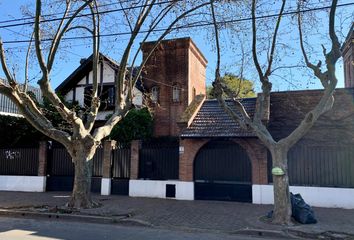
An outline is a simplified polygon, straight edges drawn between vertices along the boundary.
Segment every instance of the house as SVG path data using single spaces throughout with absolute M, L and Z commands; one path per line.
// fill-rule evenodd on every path
M 93 68 L 92 59 L 92 55 L 86 59 L 81 59 L 79 67 L 72 72 L 55 90 L 58 93 L 63 96 L 66 101 L 71 102 L 77 102 L 80 106 L 85 107 L 90 106 L 90 94 L 92 90 L 93 78 L 92 66 Z M 101 103 L 97 118 L 97 122 L 101 122 L 105 120 L 107 115 L 113 113 L 115 101 L 115 86 L 114 82 L 119 69 L 119 64 L 110 58 L 100 53 L 99 58 L 98 78 L 99 84 L 98 96 L 100 97 Z M 139 80 L 133 90 L 133 104 L 138 107 L 143 106 L 142 88 Z
M 200 87 L 197 94 L 188 87 L 181 101 L 188 101 L 188 106 L 184 105 L 184 113 L 178 112 L 180 118 L 176 120 L 171 113 L 173 101 L 173 88 L 162 93 L 167 95 L 160 102 L 168 102 L 165 107 L 155 112 L 159 115 L 155 125 L 155 135 L 160 136 L 169 133 L 179 133 L 178 151 L 162 161 L 158 157 L 146 159 L 145 150 L 151 151 L 151 146 L 140 144 L 132 145 L 131 170 L 129 189 L 129 196 L 159 197 L 163 198 L 236 201 L 269 204 L 273 203 L 273 191 L 271 170 L 272 160 L 268 151 L 254 133 L 244 130 L 223 111 L 216 100 L 204 99 L 205 90 Z M 343 49 L 345 72 L 345 88 L 336 90 L 335 95 L 336 100 L 332 109 L 320 118 L 306 136 L 291 149 L 288 156 L 291 191 L 301 193 L 307 201 L 314 206 L 354 208 L 354 149 L 354 87 L 353 66 L 354 51 L 352 26 Z M 305 115 L 319 100 L 322 90 L 303 90 L 296 91 L 272 92 L 270 96 L 270 114 L 267 127 L 276 140 L 286 136 L 298 125 Z M 197 65 L 205 67 L 206 62 L 199 51 L 195 63 L 181 65 L 171 63 L 178 62 L 176 51 L 163 45 L 149 62 L 153 62 L 152 69 L 165 69 L 164 64 L 173 68 L 181 68 L 181 72 L 187 71 L 191 75 L 203 67 L 192 68 Z M 164 71 L 153 71 L 147 71 L 151 79 L 161 78 L 169 81 L 150 86 L 152 93 L 163 84 L 173 84 L 178 73 L 168 77 Z M 256 98 L 242 99 L 248 113 L 252 116 L 257 102 Z M 168 163 L 179 171 L 171 172 L 163 166 Z M 175 122 L 179 129 L 171 132 L 171 120 Z M 189 85 L 198 84 L 198 78 L 193 78 L 188 81 Z M 160 153 L 165 148 L 160 145 Z M 169 43 L 175 47 L 177 43 Z M 170 56 L 167 60 L 164 56 Z M 227 103 L 233 107 L 231 102 Z M 187 65 L 188 69 L 183 69 Z
M 9 98 L 4 95 L 0 93 L 0 116 L 2 115 L 18 117 L 22 117 L 22 116 L 17 107 Z M 41 92 L 40 89 L 30 86 L 28 86 L 28 91 L 32 92 L 36 97 L 37 101 L 42 102 Z M 5 81 L 3 82 L 7 81 L 5 80 L 0 79 L 0 81 Z

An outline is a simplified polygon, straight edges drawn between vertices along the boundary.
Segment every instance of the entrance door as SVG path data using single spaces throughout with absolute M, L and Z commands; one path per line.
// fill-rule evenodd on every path
M 74 177 L 74 166 L 70 156 L 66 149 L 61 145 L 57 143 L 53 142 L 53 143 L 50 149 L 48 149 L 47 176 L 46 191 L 72 191 L 73 187 Z
M 72 191 L 74 182 L 74 165 L 72 161 L 71 157 L 65 148 L 60 143 L 53 142 L 51 148 L 47 150 L 47 176 L 46 191 Z M 92 160 L 93 167 L 92 167 L 91 190 L 92 192 L 99 193 L 101 192 L 102 165 L 103 157 L 103 147 L 98 147 L 94 156 Z
M 252 202 L 252 174 L 251 163 L 245 150 L 237 144 L 231 141 L 211 141 L 200 149 L 195 159 L 194 164 L 195 196 L 195 200 L 218 200 L 227 201 Z

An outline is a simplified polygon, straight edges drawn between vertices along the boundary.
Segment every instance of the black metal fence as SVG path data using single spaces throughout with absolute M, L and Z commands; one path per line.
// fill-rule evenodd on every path
M 58 176 L 73 176 L 74 174 L 74 165 L 72 161 L 71 157 L 65 148 L 61 146 L 52 146 L 52 147 L 48 152 L 48 165 L 47 172 L 49 175 Z
M 104 151 L 102 146 L 99 146 L 96 150 L 96 152 L 92 160 L 93 164 L 92 169 L 92 177 L 102 177 L 103 173 L 103 153 Z
M 128 148 L 124 148 L 120 149 L 116 149 L 112 151 L 112 177 L 115 178 L 130 178 L 130 149 Z
M 321 146 L 300 146 L 296 145 L 288 152 L 288 163 L 289 179 L 290 185 L 307 186 L 334 187 L 343 187 L 354 188 L 354 148 L 351 146 L 336 147 L 328 146 L 327 147 Z M 272 162 L 270 153 L 268 153 L 268 178 L 269 182 L 272 182 L 271 170 L 272 166 Z
M 174 179 L 178 179 L 179 175 L 179 141 L 167 141 L 165 142 L 153 142 L 143 143 L 139 153 L 139 172 L 138 177 L 143 179 L 162 180 Z
M 0 151 L 0 175 L 19 175 L 36 176 L 38 172 L 38 160 L 39 156 L 38 154 L 39 148 L 2 148 Z

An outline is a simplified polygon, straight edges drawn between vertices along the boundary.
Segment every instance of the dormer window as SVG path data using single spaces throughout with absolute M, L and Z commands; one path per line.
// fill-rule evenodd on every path
M 153 103 L 157 103 L 158 102 L 159 94 L 159 88 L 156 86 L 155 86 L 151 88 L 151 99 Z
M 180 102 L 180 94 L 181 90 L 179 86 L 178 85 L 174 85 L 172 89 L 172 101 L 176 103 L 176 102 Z

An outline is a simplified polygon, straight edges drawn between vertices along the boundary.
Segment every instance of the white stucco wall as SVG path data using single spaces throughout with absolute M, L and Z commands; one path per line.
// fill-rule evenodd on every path
M 162 198 L 166 198 L 166 184 L 174 184 L 176 187 L 176 199 L 181 200 L 194 200 L 194 182 L 171 181 L 168 180 L 166 181 L 144 180 L 129 180 L 129 196 L 136 197 L 143 197 Z
M 0 177 L 0 190 L 3 191 L 14 191 L 33 192 L 45 192 L 46 184 L 46 177 L 42 176 L 9 176 L 3 175 L 1 176 Z
M 134 86 L 133 93 L 133 99 L 132 101 L 135 106 L 139 107 L 143 105 L 143 96 L 142 92 L 135 87 Z
M 101 195 L 110 195 L 111 193 L 111 178 L 102 178 L 101 181 Z
M 354 188 L 338 188 L 316 187 L 290 186 L 290 190 L 293 194 L 300 193 L 304 199 L 306 203 L 312 206 L 323 207 L 337 208 L 341 208 L 354 209 Z M 273 185 L 252 185 L 252 191 L 253 203 L 258 204 L 274 204 Z
M 100 120 L 106 120 L 107 116 L 108 115 L 113 113 L 113 111 L 99 111 L 97 115 L 97 118 L 95 119 Z
M 74 94 L 73 90 L 70 90 L 64 97 L 65 100 L 68 101 L 72 101 L 74 98 L 73 92 Z

